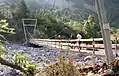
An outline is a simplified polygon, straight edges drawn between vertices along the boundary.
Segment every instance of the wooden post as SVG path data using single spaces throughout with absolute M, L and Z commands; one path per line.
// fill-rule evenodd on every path
M 65 53 L 68 56 L 70 51 L 69 42 L 70 40 L 66 41 L 68 43 L 68 46 L 66 47 L 67 49 Z M 68 48 L 67 47 L 68 47 Z
M 83 51 L 84 49 L 84 47 L 82 46 Z M 83 45 L 83 40 L 82 43 Z
M 95 43 L 94 38 L 92 42 L 93 46 L 93 55 L 95 55 Z
M 70 50 L 69 43 L 70 40 L 68 40 L 68 50 Z
M 47 45 L 48 48 L 48 41 L 45 42 L 47 42 L 46 46 Z
M 80 39 L 78 42 L 79 53 L 81 49 L 80 44 Z
M 56 47 L 56 43 L 58 42 L 55 42 L 55 49 Z
M 51 49 L 53 47 L 53 43 L 51 39 Z
M 60 43 L 61 51 L 62 49 L 62 43 Z
M 59 42 L 58 40 L 59 44 L 58 48 L 60 48 L 60 39 Z
M 92 57 L 92 61 L 93 65 L 92 63 L 93 67 L 95 64 L 95 59 L 94 61 L 95 53 L 95 43 L 94 38 L 92 42 L 93 46 L 93 50 Z
M 115 53 L 117 56 L 117 37 L 115 37 Z

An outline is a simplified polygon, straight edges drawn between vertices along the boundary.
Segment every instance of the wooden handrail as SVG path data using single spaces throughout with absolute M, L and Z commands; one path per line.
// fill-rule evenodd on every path
M 59 46 L 59 42 L 60 42 L 60 44 L 62 47 L 65 47 L 65 46 L 73 46 L 73 47 L 80 46 L 75 44 L 72 44 L 72 42 L 78 42 L 78 41 L 81 41 L 81 42 L 93 42 L 93 40 L 94 40 L 94 42 L 96 42 L 96 41 L 103 41 L 103 38 L 94 38 L 94 39 L 92 38 L 92 39 L 80 39 L 80 40 L 77 39 L 66 40 L 66 39 L 58 40 L 58 39 L 32 39 L 30 40 L 30 43 L 32 43 L 37 45 L 41 45 L 42 46 L 48 45 L 50 41 L 50 45 L 49 46 L 51 45 L 56 47 L 56 46 Z M 97 47 L 97 45 L 95 43 L 94 46 L 95 46 L 95 48 L 101 47 L 99 46 Z M 113 40 L 116 40 L 113 38 L 111 39 L 113 41 Z M 112 46 L 113 46 L 113 45 Z M 104 47 L 104 46 L 103 47 Z M 114 48 L 114 47 L 113 48 Z
M 77 39 L 70 39 L 72 40 L 64 39 L 60 40 L 56 39 L 29 39 L 32 40 L 42 41 L 55 42 L 60 42 L 58 41 L 65 42 L 71 42 L 84 41 L 88 41 L 86 42 L 90 41 L 93 41 L 93 40 L 94 39 L 94 41 L 98 41 L 103 41 L 103 38 L 92 38 L 92 39 L 79 39 L 81 40 Z M 115 38 L 111 38 L 111 40 L 115 40 Z M 119 38 L 116 39 L 119 40 Z
M 55 42 L 60 42 L 58 41 L 63 42 L 72 42 L 85 41 L 93 41 L 93 39 L 79 39 L 81 40 L 77 39 L 73 39 L 69 40 L 65 39 L 60 40 L 56 39 L 31 39 L 31 42 L 33 40 L 42 41 Z M 94 38 L 94 41 L 103 41 L 103 38 Z

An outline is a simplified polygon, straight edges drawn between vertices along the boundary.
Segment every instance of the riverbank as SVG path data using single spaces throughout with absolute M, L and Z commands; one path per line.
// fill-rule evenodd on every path
M 48 64 L 54 62 L 58 60 L 58 56 L 65 54 L 63 55 L 65 55 L 64 58 L 65 59 L 67 59 L 70 54 L 71 57 L 72 55 L 73 57 L 73 64 L 75 64 L 79 63 L 83 65 L 87 65 L 90 64 L 91 60 L 91 56 L 87 55 L 82 55 L 84 54 L 70 52 L 70 53 L 69 55 L 66 55 L 65 52 L 60 51 L 62 50 L 55 50 L 47 48 L 37 48 L 24 46 L 16 44 L 9 44 L 5 45 L 5 48 L 11 51 L 12 52 L 19 52 L 25 54 L 29 57 L 29 61 L 33 63 L 34 64 L 39 64 L 41 65 L 37 68 L 40 69 L 45 68 L 43 67 L 50 65 Z M 0 72 L 0 76 L 13 76 L 17 76 L 17 70 L 10 68 L 6 66 L 0 65 L 4 68 L 1 68 Z M 12 56 L 8 53 L 5 53 L 4 59 L 12 62 L 12 61 L 14 62 L 12 58 L 14 57 Z M 95 58 L 95 63 L 99 64 L 99 65 L 101 64 L 103 59 L 101 58 L 103 57 L 97 56 Z M 14 74 L 14 75 L 11 74 L 12 71 L 16 72 Z M 8 72 L 7 74 L 9 75 L 6 75 L 6 73 L 7 71 Z

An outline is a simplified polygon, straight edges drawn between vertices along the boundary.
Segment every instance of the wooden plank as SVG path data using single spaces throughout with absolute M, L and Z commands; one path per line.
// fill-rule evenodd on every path
M 81 40 L 77 39 L 73 39 L 69 40 L 65 39 L 60 40 L 56 39 L 30 39 L 30 41 L 42 41 L 55 42 L 72 42 L 85 41 L 93 41 L 93 39 L 79 39 Z M 103 39 L 101 38 L 94 38 L 94 41 L 103 41 Z
M 60 40 L 56 39 L 30 39 L 30 41 L 42 41 L 55 42 L 74 42 L 83 41 L 87 41 L 87 42 L 89 41 L 93 41 L 93 39 L 83 39 L 77 40 L 79 39 L 73 39 L 69 40 L 65 39 Z M 94 38 L 94 41 L 103 41 L 103 38 Z M 113 37 L 111 40 L 115 40 Z M 119 41 L 119 38 L 117 38 L 118 39 Z
M 82 42 L 86 41 L 84 42 L 93 41 L 93 39 L 82 39 L 78 40 L 78 39 L 67 40 L 63 39 L 64 40 L 52 39 L 31 39 L 30 42 L 31 43 L 38 45 L 42 46 L 40 45 L 44 46 L 48 45 L 46 46 L 53 46 L 57 47 L 55 46 L 69 47 L 76 47 L 80 46 L 76 44 L 71 44 L 72 42 L 76 42 L 77 43 L 79 41 L 84 41 Z M 87 47 L 91 48 L 94 46 L 91 45 L 81 44 L 80 47 L 87 48 Z M 95 44 L 95 48 L 104 48 L 104 44 Z M 103 41 L 103 39 L 101 38 L 94 38 L 94 41 Z M 112 44 L 112 48 L 115 48 L 115 44 Z M 112 40 L 113 40 L 113 39 L 112 38 Z M 69 42 L 70 42 L 70 43 L 69 44 Z

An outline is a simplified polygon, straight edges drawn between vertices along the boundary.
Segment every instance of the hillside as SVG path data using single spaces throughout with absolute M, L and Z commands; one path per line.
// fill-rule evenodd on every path
M 11 6 L 7 5 L 9 8 L 8 7 L 7 9 L 5 4 L 5 9 L 2 5 L 3 8 L 1 8 L 7 11 L 2 11 L 1 16 L 3 16 L 2 13 L 4 13 L 5 17 L 9 18 L 9 15 L 12 17 L 13 20 L 9 19 L 10 21 L 9 22 L 11 26 L 16 25 L 22 29 L 21 24 L 22 26 L 22 18 L 34 18 L 38 19 L 38 32 L 39 30 L 41 36 L 41 34 L 45 34 L 46 39 L 47 37 L 52 38 L 56 38 L 55 34 L 59 33 L 65 26 L 66 25 L 68 25 L 68 29 L 62 32 L 62 35 L 66 37 L 63 38 L 69 38 L 72 32 L 77 31 L 74 33 L 78 32 L 82 32 L 86 34 L 87 32 L 85 31 L 87 31 L 91 32 L 92 31 L 87 29 L 91 27 L 88 27 L 87 25 L 86 30 L 83 30 L 81 29 L 86 22 L 89 16 L 91 15 L 95 17 L 95 21 L 94 19 L 92 22 L 93 25 L 93 21 L 96 25 L 99 25 L 98 22 L 96 13 L 91 10 L 93 7 L 94 9 L 94 0 L 79 0 L 81 1 L 75 0 L 65 0 L 67 1 L 59 0 L 61 1 L 55 0 L 42 0 L 44 1 L 38 0 L 34 0 L 36 1 L 30 0 L 23 0 L 26 2 L 21 4 L 20 3 L 21 0 L 0 0 L 0 2 L 4 2 L 10 4 L 12 4 L 10 5 Z M 119 23 L 119 13 L 118 15 L 119 10 L 118 7 L 119 9 L 118 3 L 119 5 L 119 1 L 113 0 L 106 0 L 105 5 L 107 10 L 109 22 L 110 22 L 111 26 L 113 26 L 117 28 L 119 27 L 118 25 Z M 16 28 L 19 33 L 23 32 L 23 31 Z M 13 3 L 17 3 L 16 5 L 12 5 L 13 4 Z M 95 36 L 93 33 L 94 37 L 97 37 L 96 33 Z M 93 35 L 91 34 L 89 35 L 92 35 L 87 38 L 89 38 Z M 96 28 L 97 26 L 90 29 Z M 57 27 L 61 29 L 56 29 Z M 71 31 L 67 33 L 66 31 Z M 6 13 L 9 12 L 9 13 L 10 14 Z M 43 8 L 42 10 L 40 9 Z M 53 8 L 55 9 L 50 9 Z M 51 33 L 53 34 L 48 34 Z M 17 37 L 16 39 L 18 40 Z M 45 33 L 44 31 L 45 29 Z
M 89 10 L 93 11 L 91 10 L 95 8 L 91 6 L 94 6 L 94 0 L 41 0 L 43 1 L 39 0 L 25 0 L 26 3 L 29 8 L 37 10 L 36 9 L 38 10 L 40 8 L 49 8 L 47 9 L 52 8 L 56 8 L 54 7 L 61 8 L 69 8 L 73 9 L 70 7 L 76 8 L 80 8 L 84 9 L 84 5 L 86 9 L 87 7 L 87 12 Z M 111 26 L 118 27 L 119 27 L 118 24 L 119 26 L 119 16 L 118 11 L 119 13 L 119 8 L 118 3 L 119 5 L 119 0 L 105 0 L 106 9 L 107 11 L 108 19 L 111 24 Z M 0 0 L 0 2 L 5 2 L 10 4 L 13 3 L 18 3 L 21 1 L 19 0 Z

